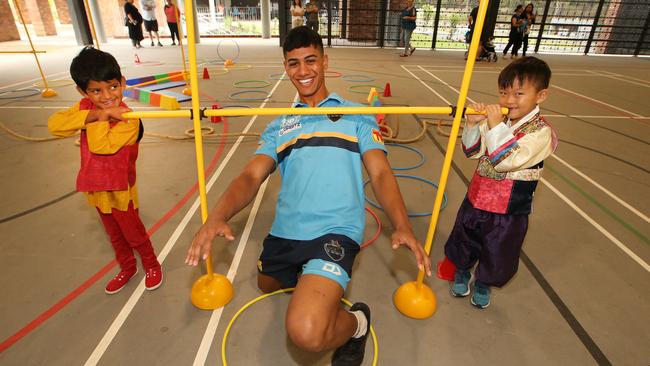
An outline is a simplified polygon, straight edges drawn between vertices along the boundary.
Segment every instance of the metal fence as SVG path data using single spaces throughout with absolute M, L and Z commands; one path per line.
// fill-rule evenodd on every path
M 599 54 L 650 55 L 650 0 L 574 0 L 570 1 L 550 0 L 500 0 L 498 4 L 497 19 L 494 31 L 495 43 L 498 50 L 503 48 L 507 42 L 510 28 L 510 19 L 517 4 L 533 3 L 536 19 L 528 37 L 530 51 L 541 52 Z M 317 2 L 319 6 L 319 31 L 328 46 L 400 47 L 401 17 L 402 2 L 397 0 L 322 0 Z M 418 11 L 417 27 L 414 32 L 411 41 L 415 47 L 441 49 L 466 49 L 465 34 L 468 29 L 468 16 L 476 0 L 415 0 Z M 259 7 L 241 7 L 221 8 L 210 14 L 209 7 L 197 7 L 200 35 L 225 36 L 261 36 L 262 30 Z M 272 0 L 271 5 L 271 36 L 279 36 L 281 28 L 290 29 L 289 0 Z M 283 27 L 279 24 L 281 19 L 285 22 Z

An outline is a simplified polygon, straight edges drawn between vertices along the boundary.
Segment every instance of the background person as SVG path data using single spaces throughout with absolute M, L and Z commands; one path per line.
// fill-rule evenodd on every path
M 144 38 L 142 28 L 142 23 L 143 19 L 142 16 L 134 4 L 134 0 L 126 0 L 124 4 L 125 20 L 126 25 L 128 28 L 128 33 L 134 47 L 138 49 L 142 47 L 141 42 Z
M 141 7 L 143 11 L 142 16 L 144 20 L 145 29 L 148 33 L 151 41 L 151 46 L 154 46 L 153 34 L 155 34 L 157 41 L 157 45 L 161 47 L 163 46 L 160 41 L 158 30 L 158 24 L 155 12 L 156 4 L 155 0 L 140 0 Z
M 166 5 L 165 3 L 164 10 L 165 14 L 172 41 L 172 45 L 175 45 L 175 39 L 178 40 L 179 44 L 181 43 L 179 35 L 178 24 L 178 20 L 180 17 L 180 13 L 178 9 L 173 2 L 173 0 L 166 0 Z
M 301 0 L 293 0 L 290 8 L 290 12 L 292 17 L 292 28 L 295 28 L 303 25 L 304 21 L 305 11 L 306 10 L 302 7 Z

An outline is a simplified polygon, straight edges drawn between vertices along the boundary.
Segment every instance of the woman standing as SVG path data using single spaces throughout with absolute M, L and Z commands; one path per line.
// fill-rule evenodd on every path
M 292 28 L 295 28 L 303 25 L 304 21 L 304 17 L 305 11 L 301 4 L 301 0 L 292 0 L 292 4 L 290 8 L 290 12 L 292 17 Z
M 532 25 L 535 23 L 536 15 L 534 12 L 534 5 L 530 2 L 525 8 L 522 17 L 524 19 L 528 22 L 527 23 L 524 29 L 523 36 L 523 40 L 522 38 L 523 44 L 522 55 L 526 57 L 526 53 L 528 46 L 529 35 Z
M 129 38 L 131 39 L 132 43 L 135 48 L 142 48 L 140 42 L 144 39 L 143 35 L 142 26 L 143 19 L 142 16 L 135 5 L 133 4 L 134 0 L 125 0 L 124 6 L 125 18 L 125 23 L 128 28 Z
M 522 19 L 523 5 L 518 5 L 516 8 L 514 13 L 511 18 L 511 27 L 509 35 L 508 43 L 503 51 L 503 56 L 507 55 L 508 49 L 512 46 L 511 58 L 518 56 L 518 51 L 521 46 L 522 38 L 523 35 L 520 29 L 524 22 Z
M 176 45 L 175 40 L 178 40 L 179 44 L 181 43 L 179 36 L 178 25 L 178 18 L 181 16 L 178 9 L 173 2 L 173 0 L 166 0 L 166 3 L 164 7 L 164 11 L 166 16 L 168 27 L 169 28 L 172 41 L 172 45 Z
M 410 42 L 411 37 L 413 32 L 416 27 L 417 11 L 413 4 L 413 0 L 406 0 L 406 7 L 402 11 L 402 18 L 401 22 L 402 30 L 402 39 L 404 46 L 404 53 L 399 56 L 404 57 L 412 55 L 415 50 L 415 47 L 411 47 Z

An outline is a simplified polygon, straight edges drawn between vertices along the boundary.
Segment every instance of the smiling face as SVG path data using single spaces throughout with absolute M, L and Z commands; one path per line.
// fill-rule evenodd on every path
M 286 53 L 284 64 L 287 75 L 294 85 L 300 96 L 301 102 L 311 106 L 315 106 L 329 95 L 325 85 L 325 74 L 328 64 L 328 59 L 326 55 L 314 45 L 306 47 L 296 48 Z
M 537 87 L 526 78 L 522 84 L 518 79 L 515 79 L 511 87 L 499 88 L 499 104 L 503 107 L 507 107 L 509 110 L 508 116 L 513 123 L 515 123 L 532 111 L 535 107 L 546 99 L 547 95 L 547 89 L 537 90 Z
M 121 80 L 115 79 L 107 81 L 101 81 L 91 80 L 89 81 L 85 91 L 78 87 L 77 90 L 85 97 L 89 98 L 96 107 L 100 109 L 106 109 L 119 106 L 123 98 L 123 93 L 125 82 L 124 76 Z

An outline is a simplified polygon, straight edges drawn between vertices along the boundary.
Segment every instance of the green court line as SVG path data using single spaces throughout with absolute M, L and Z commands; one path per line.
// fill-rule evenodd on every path
M 578 185 L 567 177 L 563 175 L 549 165 L 545 163 L 545 167 L 555 174 L 575 190 L 589 200 L 593 204 L 619 223 L 644 242 L 648 245 L 650 245 L 650 239 L 647 237 L 636 228 L 628 223 L 617 215 L 579 187 Z

